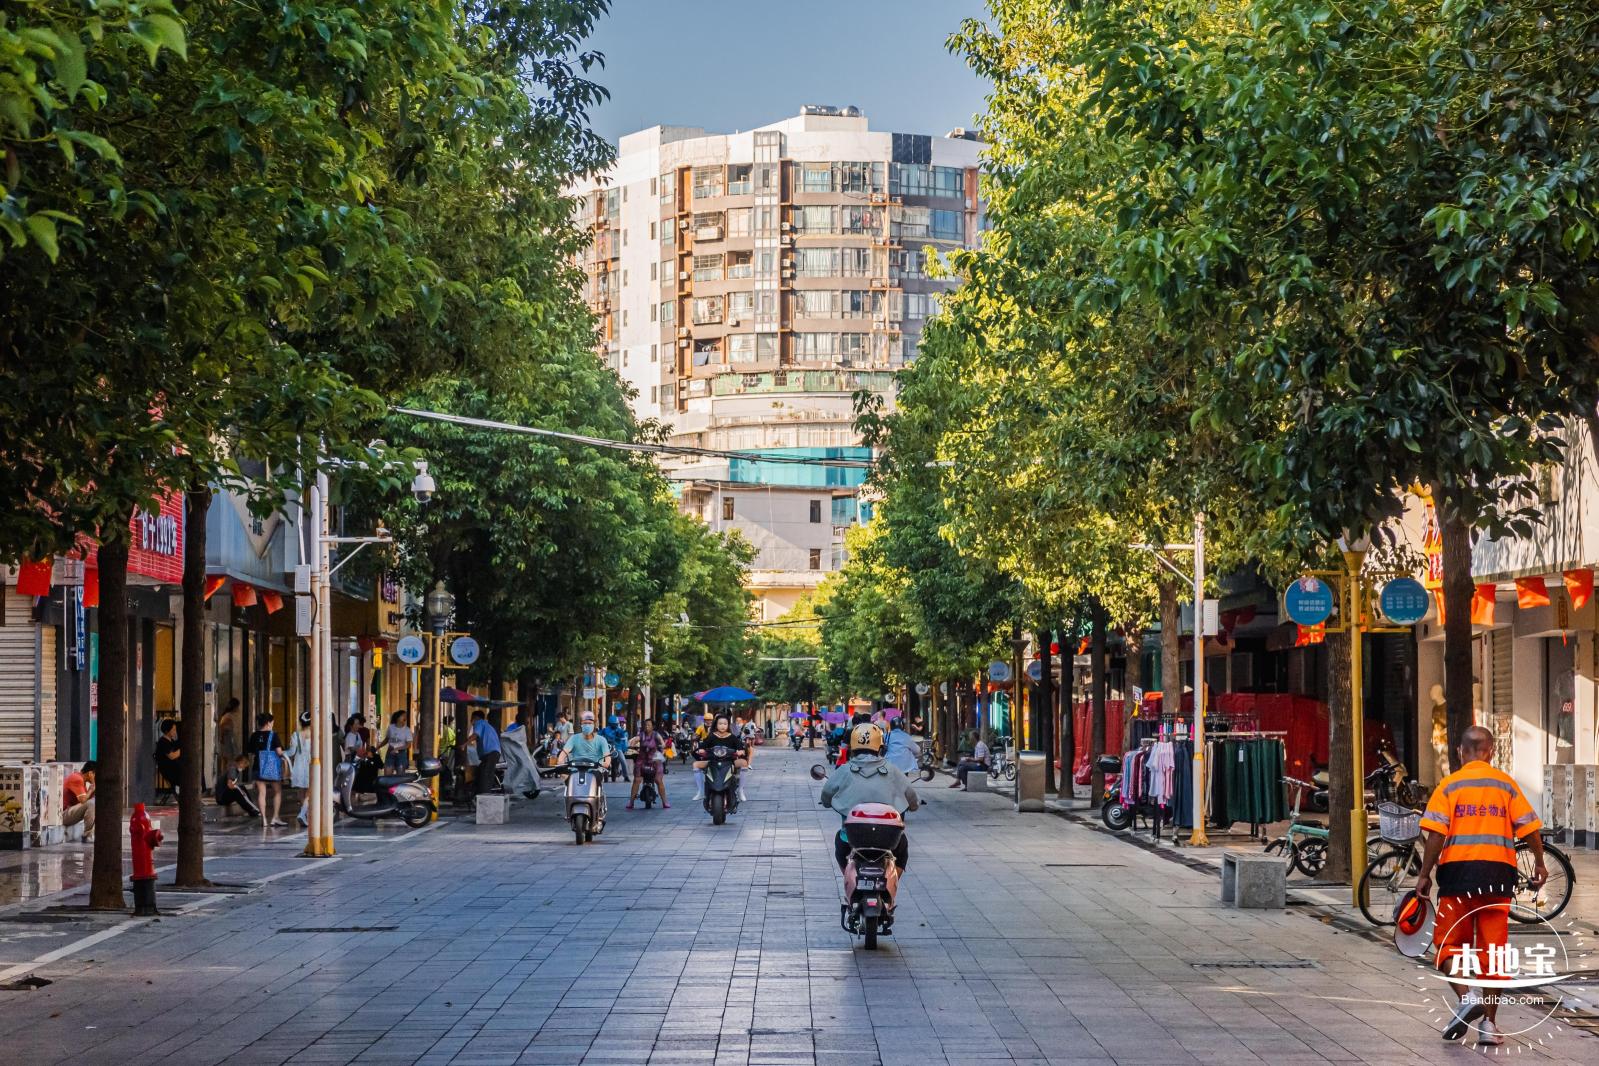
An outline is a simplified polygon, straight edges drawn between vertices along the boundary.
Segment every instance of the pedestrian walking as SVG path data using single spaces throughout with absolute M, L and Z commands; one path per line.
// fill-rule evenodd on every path
M 236 757 L 242 752 L 242 710 L 239 698 L 231 698 L 217 718 L 216 731 L 217 778 L 218 782 L 233 765 Z
M 264 712 L 257 717 L 257 728 L 247 743 L 246 749 L 255 778 L 257 805 L 261 811 L 263 826 L 281 827 L 287 824 L 279 818 L 282 798 L 282 784 L 285 763 L 283 745 L 274 729 L 272 715 Z
M 1539 818 L 1513 778 L 1488 763 L 1494 751 L 1494 735 L 1481 726 L 1471 726 L 1462 733 L 1457 752 L 1463 766 L 1438 784 L 1420 821 L 1427 838 L 1415 890 L 1419 897 L 1429 895 L 1435 876 L 1439 894 L 1434 933 L 1438 967 L 1446 976 L 1500 978 L 1519 975 L 1492 972 L 1505 965 L 1510 905 L 1518 875 L 1516 842 L 1525 839 L 1536 858 L 1531 887 L 1538 888 L 1548 879 Z M 1478 1030 L 1478 1047 L 1498 1047 L 1505 1042 L 1496 1025 L 1498 995 L 1486 995 L 1476 986 L 1449 982 L 1460 1000 L 1442 1036 L 1447 1041 L 1463 1038 L 1474 1025 Z
M 572 724 L 566 711 L 559 711 L 554 727 L 557 739 L 558 747 L 564 748 L 573 733 Z
M 312 716 L 308 710 L 299 715 L 298 727 L 293 733 L 286 754 L 288 760 L 290 782 L 293 787 L 301 792 L 301 803 L 297 816 L 298 824 L 307 826 L 308 800 L 312 747 L 310 728 Z

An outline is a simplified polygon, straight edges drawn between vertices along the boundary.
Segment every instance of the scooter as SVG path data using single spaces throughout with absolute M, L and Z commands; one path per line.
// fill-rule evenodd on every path
M 704 808 L 712 816 L 713 825 L 724 825 L 727 814 L 736 812 L 738 800 L 738 774 L 733 749 L 720 744 L 713 744 L 707 751 L 707 764 L 704 770 Z
M 393 817 L 401 819 L 411 828 L 420 828 L 436 816 L 437 804 L 430 787 L 421 779 L 438 777 L 443 765 L 435 758 L 421 759 L 417 770 L 394 774 L 381 774 L 381 762 L 374 755 L 363 759 L 341 762 L 336 770 L 335 787 L 338 810 L 349 817 L 365 820 L 375 820 Z M 365 777 L 363 770 L 369 772 L 371 789 L 376 795 L 376 803 L 370 806 L 358 807 L 354 804 L 357 776 Z
M 1135 812 L 1133 805 L 1123 803 L 1120 776 L 1123 761 L 1118 756 L 1111 754 L 1100 755 L 1097 765 L 1099 770 L 1107 775 L 1104 800 L 1100 812 L 1102 821 L 1108 829 L 1118 832 L 1128 829 L 1133 823 Z M 1117 775 L 1113 782 L 1108 775 Z
M 797 751 L 801 750 L 801 746 L 803 739 L 803 735 L 798 731 L 790 733 L 789 738 L 792 750 Z
M 845 836 L 850 848 L 844 872 L 844 900 L 841 904 L 841 927 L 850 934 L 863 936 L 865 950 L 877 950 L 879 935 L 892 935 L 897 889 L 901 872 L 894 857 L 894 850 L 903 837 L 905 829 L 903 813 L 898 807 L 885 804 L 863 803 L 850 808 L 843 821 Z M 812 767 L 811 776 L 817 780 L 825 780 L 827 775 L 823 766 Z
M 659 799 L 657 781 L 664 762 L 664 756 L 657 755 L 656 759 L 644 760 L 640 765 L 638 771 L 640 782 L 638 797 L 646 809 L 650 809 Z
M 555 769 L 566 778 L 564 815 L 574 834 L 577 846 L 592 841 L 595 835 L 603 832 L 606 814 L 606 806 L 603 784 L 605 771 L 600 762 L 593 760 L 573 760 Z

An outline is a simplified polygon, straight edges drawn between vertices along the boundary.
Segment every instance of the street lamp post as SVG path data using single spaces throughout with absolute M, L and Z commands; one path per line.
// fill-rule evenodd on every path
M 419 757 L 437 757 L 441 717 L 440 698 L 442 679 L 444 637 L 455 608 L 455 598 L 447 589 L 441 578 L 424 597 L 425 620 L 431 633 L 430 650 L 430 674 L 427 684 L 427 697 L 424 702 L 419 731 Z M 433 786 L 437 790 L 437 778 L 432 778 Z
M 1370 544 L 1369 536 L 1346 532 L 1339 544 L 1345 565 L 1348 639 L 1350 650 L 1352 794 L 1349 843 L 1351 883 L 1356 905 L 1360 903 L 1359 888 L 1366 866 L 1366 839 L 1369 825 L 1364 800 L 1365 761 L 1364 756 L 1363 670 L 1364 600 L 1361 574 Z

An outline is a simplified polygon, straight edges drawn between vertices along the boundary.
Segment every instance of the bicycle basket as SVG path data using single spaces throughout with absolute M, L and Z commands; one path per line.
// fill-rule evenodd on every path
M 1417 839 L 1420 835 L 1421 812 L 1416 811 L 1398 804 L 1385 802 L 1377 806 L 1382 840 L 1396 844 L 1407 844 Z

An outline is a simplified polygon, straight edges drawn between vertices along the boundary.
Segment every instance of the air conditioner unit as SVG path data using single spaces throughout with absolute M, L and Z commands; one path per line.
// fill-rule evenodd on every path
M 691 226 L 691 219 L 685 218 L 680 220 L 679 225 L 680 230 L 688 230 Z
M 792 222 L 785 221 L 780 224 L 781 231 L 786 233 L 792 231 Z
M 795 276 L 792 268 L 784 268 L 781 272 L 781 277 L 784 279 L 791 279 Z
M 686 271 L 679 271 L 678 276 L 678 281 L 688 281 L 690 278 L 690 272 Z
M 726 324 L 730 327 L 737 327 L 740 323 L 740 319 L 736 317 L 729 317 Z
M 690 336 L 690 328 L 686 326 L 680 326 L 678 329 L 677 334 L 679 338 L 685 338 Z
M 793 270 L 795 266 L 795 259 L 791 257 L 785 257 L 782 262 L 782 265 L 785 270 Z
M 975 206 L 973 198 L 967 197 L 964 202 L 966 210 L 973 210 Z
M 780 243 L 785 246 L 792 246 L 794 242 L 794 237 L 790 234 L 785 234 L 780 237 Z
M 689 348 L 691 344 L 690 339 L 679 339 L 679 347 L 683 349 Z

